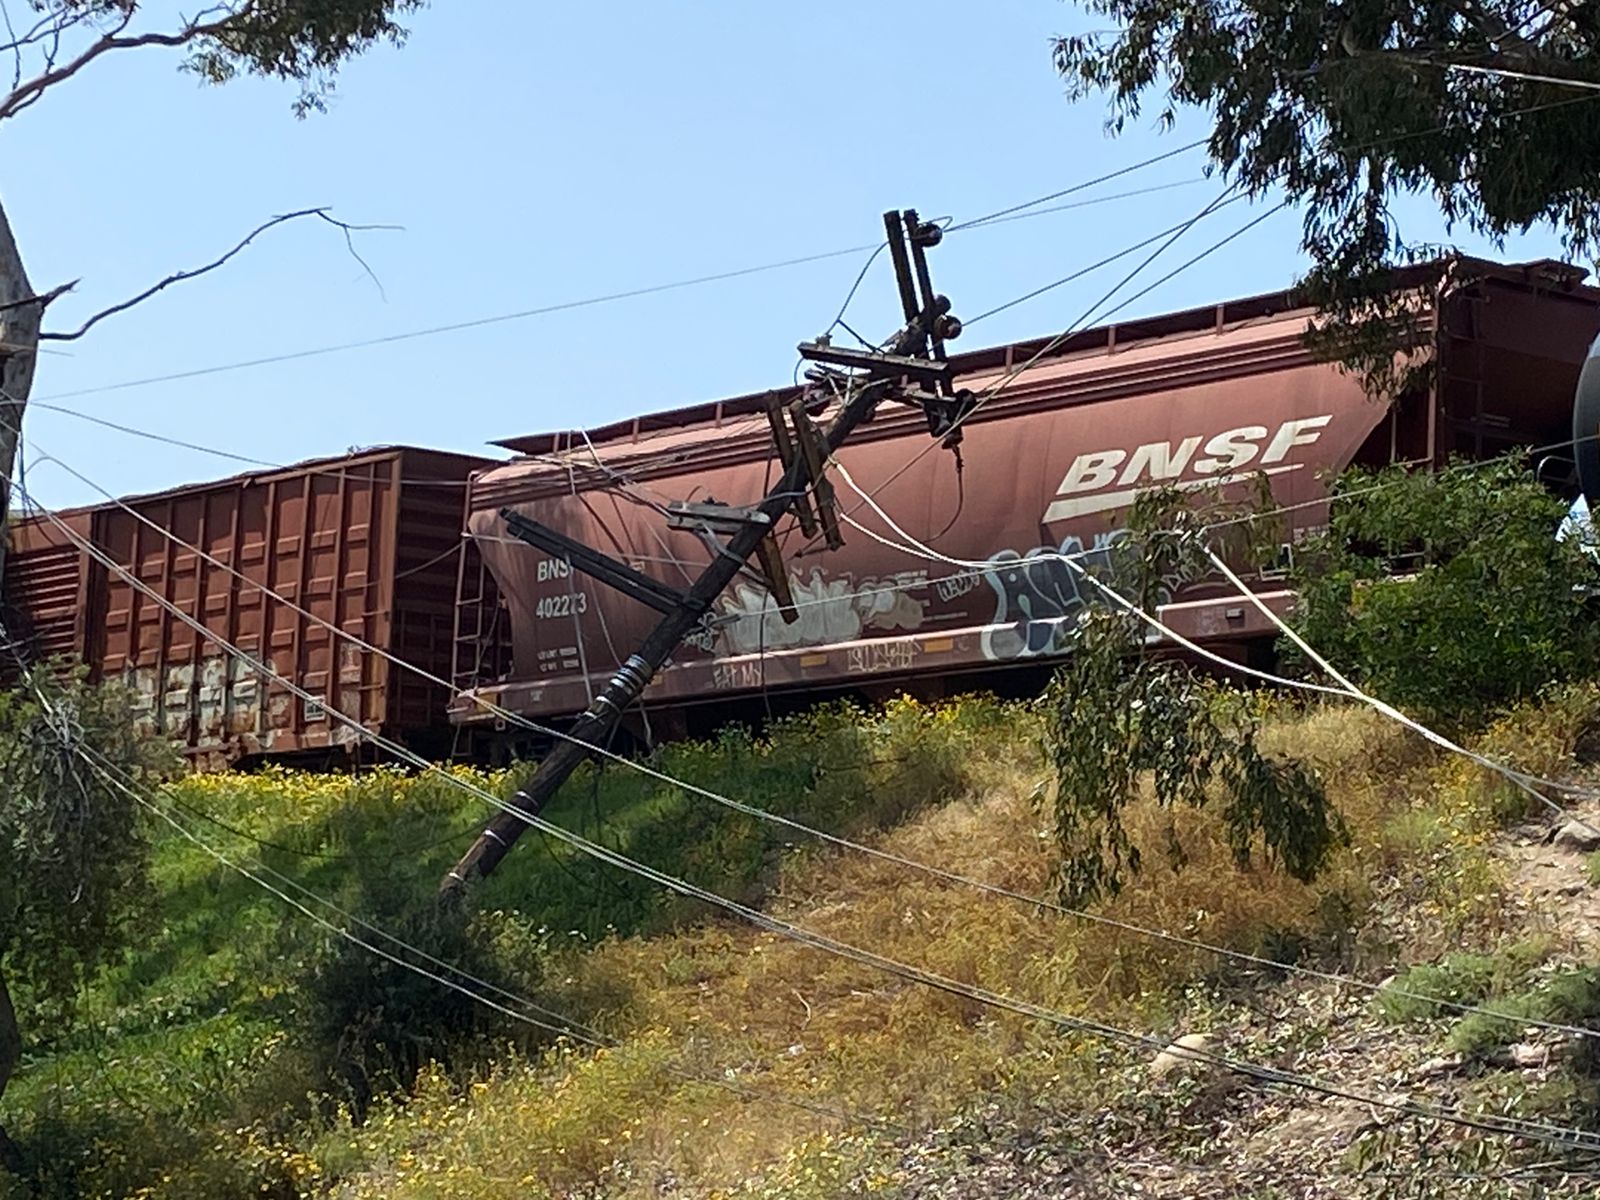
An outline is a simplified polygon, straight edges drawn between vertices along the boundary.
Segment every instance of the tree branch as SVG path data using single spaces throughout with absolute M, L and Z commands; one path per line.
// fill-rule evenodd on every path
M 57 286 L 44 293 L 10 301 L 0 304 L 0 312 L 36 304 L 42 307 L 47 306 L 62 295 L 75 289 L 79 281 L 75 280 Z
M 15 62 L 15 67 L 12 88 L 19 86 L 21 81 L 22 65 L 21 43 L 17 40 L 17 36 L 8 7 L 3 0 L 0 0 L 0 12 L 3 16 L 7 32 L 12 41 L 4 48 L 13 51 Z
M 17 51 L 44 40 L 83 22 L 86 18 L 85 14 L 70 14 L 60 11 L 49 12 L 38 20 L 28 31 L 20 36 L 16 34 L 7 9 L 5 13 L 5 22 L 9 36 L 12 40 L 0 47 L 0 51 Z M 16 86 L 21 83 L 20 76 L 12 86 Z M 0 3 L 0 8 L 7 7 Z
M 39 75 L 16 87 L 0 101 L 0 121 L 10 117 L 35 102 L 51 87 L 71 77 L 105 53 L 115 50 L 131 49 L 149 46 L 180 47 L 221 32 L 248 12 L 256 0 L 246 0 L 245 4 L 237 10 L 220 5 L 214 6 L 173 33 L 149 33 L 128 37 L 122 36 L 138 9 L 131 5 L 117 26 L 74 58 L 59 67 L 51 66 Z M 220 11 L 228 14 L 212 21 L 203 21 L 201 17 Z
M 324 207 L 316 207 L 278 215 L 258 226 L 220 257 L 198 268 L 176 272 L 132 297 L 98 312 L 72 331 L 44 331 L 39 336 L 41 340 L 67 341 L 79 339 L 102 320 L 130 309 L 174 284 L 192 279 L 220 268 L 244 250 L 260 235 L 277 226 L 296 219 L 314 217 L 343 230 L 348 250 L 382 294 L 382 285 L 364 259 L 356 252 L 352 237 L 353 232 L 373 230 L 397 230 L 402 227 L 391 225 L 354 225 L 333 218 Z M 47 303 L 75 285 L 67 284 L 52 290 L 44 296 L 13 302 L 13 306 L 43 299 Z
M 368 263 L 356 250 L 352 234 L 361 231 L 401 231 L 403 227 L 396 225 L 370 224 L 354 225 L 337 220 L 323 210 L 313 210 L 314 215 L 342 230 L 347 249 L 352 258 L 362 267 L 363 271 L 378 291 L 381 298 L 387 302 L 386 292 L 381 282 Z

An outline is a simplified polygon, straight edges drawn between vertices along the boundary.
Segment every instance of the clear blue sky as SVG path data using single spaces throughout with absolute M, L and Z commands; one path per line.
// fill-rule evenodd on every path
M 277 229 L 222 271 L 174 289 L 42 359 L 34 397 L 480 317 L 875 241 L 888 206 L 967 218 L 1037 196 L 1181 144 L 1205 131 L 1197 115 L 1163 136 L 1150 127 L 1108 140 L 1101 103 L 1068 104 L 1050 62 L 1050 36 L 1089 26 L 1080 11 L 1056 0 L 886 2 L 545 4 L 450 0 L 418 15 L 405 48 L 375 50 L 346 69 L 329 114 L 294 120 L 289 88 L 254 80 L 202 89 L 160 50 L 107 58 L 4 127 L 1 187 L 36 288 L 81 277 L 80 291 L 51 309 L 51 323 L 65 326 L 178 268 L 208 261 L 267 215 L 326 203 L 344 220 L 403 224 L 405 232 L 364 234 L 358 246 L 382 281 L 386 299 L 347 255 L 336 230 L 309 222 Z M 277 462 L 395 442 L 478 451 L 492 438 L 581 424 L 761 389 L 789 379 L 795 343 L 826 326 L 862 260 L 842 258 L 750 278 L 463 332 L 226 374 L 61 400 L 88 413 Z M 1210 182 L 953 237 L 934 253 L 936 281 L 970 316 L 1190 216 L 1221 188 Z M 32 441 L 118 493 L 232 474 L 230 463 L 138 440 L 38 408 L 27 416 Z M 1140 302 L 1125 315 L 1163 311 L 1287 286 L 1300 270 L 1297 216 L 1286 211 Z M 961 348 L 1053 332 L 1077 318 L 1134 259 L 979 325 Z M 897 313 L 881 261 L 850 313 L 868 336 L 886 336 Z M 1198 227 L 1146 275 L 1149 280 L 1255 215 L 1236 204 Z M 1106 192 L 1201 177 L 1198 151 L 1107 186 Z M 89 488 L 43 464 L 29 486 L 53 505 L 97 500 Z M 1427 204 L 1405 205 L 1407 238 L 1444 237 Z M 1507 257 L 1555 255 L 1553 236 L 1520 238 Z

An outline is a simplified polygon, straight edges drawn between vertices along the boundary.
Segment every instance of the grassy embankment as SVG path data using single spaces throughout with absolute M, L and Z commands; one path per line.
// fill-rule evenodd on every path
M 175 836 L 159 836 L 154 866 L 161 902 L 126 959 L 88 987 L 70 1032 L 36 1045 L 4 1103 L 12 1129 L 46 1161 L 46 1195 L 199 1197 L 292 1196 L 475 1198 L 573 1194 L 650 1195 L 675 1181 L 693 1194 L 835 1196 L 848 1189 L 895 1191 L 900 1149 L 920 1131 L 980 1104 L 1009 1113 L 1090 1111 L 1120 1102 L 1149 1052 L 1117 1049 L 883 976 L 718 916 L 530 835 L 480 894 L 464 943 L 476 967 L 524 996 L 597 1025 L 618 1043 L 601 1053 L 501 1021 L 422 1043 L 421 1057 L 439 1056 L 407 1093 L 377 1097 L 359 1121 L 350 1112 L 354 1036 L 336 1036 L 342 1009 L 327 993 L 354 978 L 323 930 Z M 1316 764 L 1353 835 L 1321 879 L 1303 885 L 1267 865 L 1241 873 L 1207 814 L 1138 808 L 1129 826 L 1148 853 L 1144 876 L 1099 912 L 1198 939 L 1374 978 L 1415 963 L 1412 985 L 1474 1000 L 1510 996 L 1533 1016 L 1551 1006 L 1541 964 L 1559 957 L 1556 938 L 1531 942 L 1506 903 L 1506 870 L 1492 851 L 1497 831 L 1520 811 L 1504 787 L 1361 710 L 1284 710 L 1271 719 L 1272 746 Z M 1225 994 L 1277 982 L 1194 951 L 995 899 L 802 838 L 617 767 L 573 781 L 548 816 L 635 857 L 838 938 L 986 988 L 1165 1036 L 1193 1027 Z M 658 765 L 671 774 L 927 862 L 1033 894 L 1048 891 L 1052 858 L 1034 711 L 971 699 L 930 710 L 905 701 L 873 713 L 830 711 L 787 723 L 759 743 L 741 735 L 666 750 Z M 439 782 L 380 772 L 354 778 L 278 774 L 189 778 L 174 789 L 179 800 L 284 849 L 268 849 L 190 817 L 195 832 L 247 862 L 253 856 L 353 911 L 404 922 L 481 821 L 482 805 Z M 1559 770 L 1594 697 L 1576 694 L 1511 718 L 1486 739 L 1530 770 Z M 1398 1029 L 1432 1022 L 1467 1053 L 1483 1055 L 1515 1035 L 1388 1004 Z M 1189 861 L 1171 871 L 1161 851 L 1175 822 Z M 842 1120 L 778 1103 L 783 1096 L 849 1114 Z M 511 779 L 480 774 L 476 781 L 505 794 Z M 1572 1104 L 1573 1090 L 1524 1104 Z

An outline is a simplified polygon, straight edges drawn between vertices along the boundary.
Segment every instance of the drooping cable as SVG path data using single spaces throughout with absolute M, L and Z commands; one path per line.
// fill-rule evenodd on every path
M 127 511 L 144 525 L 211 565 L 230 573 L 301 616 L 356 646 L 482 707 L 500 720 L 545 736 L 574 743 L 599 756 L 639 773 L 736 811 L 805 834 L 826 843 L 923 873 L 937 879 L 1032 907 L 1238 961 L 1396 997 L 1436 1003 L 1449 1010 L 1504 1018 L 1492 1009 L 1446 1001 L 1333 973 L 1262 957 L 1059 904 L 1048 896 L 1025 894 L 845 838 L 678 778 L 595 744 L 584 741 L 467 692 L 389 652 L 365 642 L 259 583 L 128 507 Z M 1110 598 L 1193 652 L 1271 683 L 1317 691 L 1342 698 L 1348 694 L 1341 689 L 1287 678 L 1236 664 L 1183 637 L 1090 576 L 1090 580 Z M 1071 554 L 1055 553 L 1037 555 L 1033 561 L 1061 561 L 1074 567 L 1093 550 Z M 869 527 L 847 518 L 852 527 L 900 552 L 915 553 L 906 546 L 888 540 Z M 1600 1036 L 1580 1027 L 1558 1022 L 1526 1021 L 1578 1036 Z M 925 556 L 957 565 L 965 562 L 930 550 Z M 914 541 L 874 504 L 882 519 L 908 539 Z M 52 461 L 91 486 L 97 486 L 59 460 Z M 859 487 L 846 471 L 840 476 L 852 489 Z
M 1077 561 L 1079 556 L 1055 556 L 1108 599 L 1184 648 L 1235 673 L 1247 675 L 1280 686 L 1319 692 L 1366 703 L 1382 714 L 1396 720 L 1442 748 L 1465 757 L 1493 771 L 1555 811 L 1566 813 L 1565 809 L 1537 791 L 1534 784 L 1563 785 L 1520 771 L 1460 746 L 1357 689 L 1320 657 L 1315 658 L 1340 684 L 1334 687 L 1279 675 L 1236 663 L 1187 639 L 1116 591 Z M 855 482 L 843 465 L 835 462 L 834 471 L 903 541 L 897 548 L 909 554 L 958 565 L 971 564 L 939 553 L 907 533 L 868 492 Z M 1251 602 L 1291 637 L 1299 640 L 1265 603 L 1226 567 L 1222 568 Z M 853 526 L 891 546 L 897 545 L 852 520 Z M 1580 820 L 1579 824 L 1600 836 L 1600 831 Z M 1214 561 L 1221 561 L 1208 547 L 1202 547 Z M 1309 646 L 1302 646 L 1311 656 L 1316 654 Z
M 670 892 L 708 903 L 780 936 L 913 983 L 1101 1039 L 1157 1050 L 1166 1049 L 1165 1039 L 1124 1029 L 1091 1017 L 1077 1016 L 955 980 L 776 918 L 707 889 L 655 869 L 516 807 L 416 754 L 400 744 L 367 728 L 358 720 L 329 705 L 324 711 L 358 737 L 502 811 L 598 860 L 647 879 Z M 1521 1137 L 1571 1151 L 1600 1153 L 1600 1136 L 1568 1127 L 1510 1117 L 1486 1116 L 1366 1094 L 1300 1074 L 1194 1048 L 1190 1056 L 1239 1073 L 1265 1086 L 1292 1087 L 1501 1135 Z M 71 542 L 223 651 L 303 700 L 321 703 L 308 691 L 216 633 L 164 597 L 53 513 L 46 514 Z

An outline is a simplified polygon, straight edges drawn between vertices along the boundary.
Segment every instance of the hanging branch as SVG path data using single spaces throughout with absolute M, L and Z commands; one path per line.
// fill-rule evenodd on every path
M 275 227 L 293 220 L 309 217 L 317 218 L 342 230 L 348 250 L 382 294 L 382 285 L 367 263 L 355 249 L 352 236 L 353 232 L 379 230 L 397 230 L 402 227 L 391 225 L 355 225 L 333 218 L 323 206 L 278 215 L 258 226 L 222 256 L 198 268 L 176 272 L 132 297 L 98 312 L 72 331 L 45 331 L 40 334 L 40 340 L 68 341 L 80 338 L 102 320 L 130 309 L 174 284 L 192 279 L 220 268 L 250 245 L 258 236 Z M 46 303 L 75 285 L 66 284 L 43 296 L 13 303 L 28 303 L 38 300 Z

